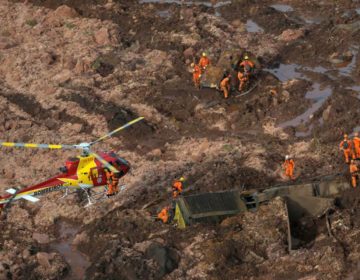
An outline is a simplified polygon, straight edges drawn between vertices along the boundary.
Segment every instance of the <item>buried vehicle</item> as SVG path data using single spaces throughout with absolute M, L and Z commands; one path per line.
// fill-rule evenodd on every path
M 336 200 L 347 190 L 352 189 L 347 177 L 341 174 L 336 174 L 322 177 L 309 182 L 277 186 L 267 189 L 261 192 L 257 191 L 248 191 L 242 192 L 235 190 L 184 196 L 176 200 L 174 221 L 177 223 L 178 228 L 184 228 L 196 223 L 218 223 L 227 218 L 248 211 L 255 211 L 263 204 L 267 204 L 271 200 L 279 196 L 283 201 L 283 206 L 286 210 L 288 231 L 287 242 L 289 251 L 298 249 L 314 241 L 317 235 L 317 224 L 320 219 L 326 217 L 327 222 L 329 213 L 335 208 Z M 326 226 L 331 236 L 331 224 Z
M 205 72 L 201 77 L 200 83 L 200 87 L 220 89 L 219 85 L 221 81 L 227 73 L 230 73 L 233 78 L 231 80 L 231 90 L 238 92 L 239 82 L 237 75 L 239 70 L 241 69 L 240 64 L 244 59 L 245 56 L 248 56 L 250 61 L 254 62 L 254 67 L 251 74 L 249 82 L 245 91 L 241 93 L 243 95 L 252 91 L 256 87 L 258 83 L 257 76 L 260 70 L 260 64 L 257 58 L 252 54 L 241 49 L 237 49 L 235 50 L 229 50 L 222 52 L 218 61 L 216 65 L 214 64 L 208 66 Z

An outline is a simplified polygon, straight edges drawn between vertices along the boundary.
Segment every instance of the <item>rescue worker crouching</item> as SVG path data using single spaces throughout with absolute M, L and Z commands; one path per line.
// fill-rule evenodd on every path
M 106 195 L 109 197 L 114 195 L 118 193 L 119 191 L 118 186 L 119 182 L 119 178 L 118 174 L 112 171 L 111 172 L 108 168 L 104 168 L 107 181 L 107 190 Z
M 168 224 L 171 223 L 174 217 L 174 208 L 170 207 L 171 206 L 167 206 L 163 208 L 162 209 L 159 213 L 158 213 L 156 218 L 159 220 L 161 220 L 164 224 Z

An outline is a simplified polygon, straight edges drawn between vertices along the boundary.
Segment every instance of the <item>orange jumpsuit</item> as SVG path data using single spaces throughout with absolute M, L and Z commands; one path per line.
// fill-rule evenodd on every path
M 285 163 L 284 161 L 283 166 L 285 170 L 285 176 L 290 177 L 288 178 L 293 179 L 295 178 L 293 174 L 294 172 L 294 170 L 295 164 L 293 159 L 287 159 L 289 160 L 285 160 Z
M 240 63 L 240 67 L 244 67 L 244 70 L 248 65 L 251 69 L 255 66 L 253 62 L 249 60 L 245 60 Z
M 360 138 L 356 136 L 351 140 L 353 141 L 354 151 L 354 157 L 356 158 L 360 158 Z
M 343 149 L 345 159 L 346 163 L 349 163 L 349 160 L 352 155 L 353 155 L 352 148 L 352 141 L 347 139 L 344 139 L 340 144 L 340 148 Z
M 198 65 L 195 65 L 193 69 L 193 81 L 196 88 L 199 88 L 200 86 L 201 69 L 200 68 Z
M 210 66 L 210 61 L 208 57 L 207 56 L 203 57 L 205 56 L 202 56 L 199 61 L 199 65 L 201 68 L 203 72 L 209 64 Z
M 173 193 L 173 197 L 174 199 L 178 197 L 182 193 L 183 189 L 183 183 L 181 181 L 177 180 L 176 179 L 173 183 L 172 188 Z
M 167 223 L 169 219 L 168 207 L 164 207 L 158 215 L 158 217 L 157 215 L 158 219 L 162 220 L 163 223 Z
M 351 163 L 350 166 L 351 179 L 352 187 L 356 188 L 357 184 L 358 168 L 356 164 L 355 163 Z
M 249 79 L 249 74 L 245 73 L 243 73 L 239 71 L 238 73 L 239 85 L 239 91 L 242 91 L 244 88 L 246 83 Z
M 221 81 L 220 85 L 220 89 L 223 91 L 224 95 L 224 98 L 228 98 L 229 93 L 230 89 L 230 77 L 226 77 Z
M 108 186 L 107 195 L 112 195 L 118 192 L 118 187 L 119 179 L 115 173 L 111 171 L 106 171 L 107 185 Z

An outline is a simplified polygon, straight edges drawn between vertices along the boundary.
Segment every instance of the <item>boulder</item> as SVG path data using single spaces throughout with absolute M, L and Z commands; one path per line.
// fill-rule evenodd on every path
M 59 6 L 56 10 L 49 13 L 46 17 L 44 23 L 53 26 L 61 26 L 65 21 L 65 20 L 77 17 L 79 15 L 78 14 L 74 9 L 69 7 L 65 5 L 61 5 L 63 6 Z
M 193 57 L 195 53 L 194 49 L 191 47 L 187 48 L 183 53 L 183 54 L 186 60 L 187 59 Z
M 278 36 L 278 38 L 279 40 L 287 42 L 293 41 L 298 39 L 304 36 L 305 34 L 305 30 L 303 29 L 288 29 L 284 31 Z
M 50 268 L 50 262 L 53 257 L 52 255 L 45 252 L 38 252 L 36 255 L 37 260 L 40 265 L 45 268 Z
M 95 32 L 94 37 L 96 43 L 100 45 L 104 45 L 111 44 L 110 34 L 108 29 L 106 27 L 102 27 L 97 31 Z
M 156 66 L 158 66 L 166 62 L 167 58 L 167 56 L 166 52 L 159 50 L 153 50 L 145 56 L 146 63 L 149 64 Z
M 47 234 L 41 233 L 33 233 L 33 239 L 35 239 L 38 243 L 42 244 L 46 244 L 50 242 L 49 236 Z
M 78 14 L 75 9 L 71 8 L 66 5 L 60 5 L 53 13 L 53 15 L 60 19 L 65 19 L 74 18 L 78 16 Z
M 81 243 L 86 243 L 90 241 L 90 239 L 87 233 L 85 231 L 81 233 L 76 235 L 72 243 L 72 245 L 77 246 Z
M 64 70 L 53 77 L 53 81 L 54 81 L 60 84 L 64 83 L 68 81 L 69 81 L 72 76 L 72 72 L 70 70 L 66 69 L 64 69 Z

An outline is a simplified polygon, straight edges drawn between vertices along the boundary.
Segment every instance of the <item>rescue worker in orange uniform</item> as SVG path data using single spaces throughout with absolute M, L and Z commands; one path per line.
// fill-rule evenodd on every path
M 202 56 L 199 61 L 199 64 L 198 65 L 200 66 L 202 73 L 206 70 L 207 66 L 210 65 L 210 61 L 205 52 L 204 53 L 203 51 Z
M 356 164 L 355 165 L 355 160 L 352 159 L 350 163 L 350 164 L 349 168 L 350 166 L 351 181 L 352 187 L 356 188 L 357 184 L 358 170 L 358 168 Z
M 107 185 L 108 189 L 107 190 L 107 194 L 106 194 L 108 197 L 116 194 L 119 190 L 118 191 L 119 178 L 117 174 L 117 173 L 114 172 L 109 170 L 108 168 L 105 168 L 105 173 L 107 180 Z
M 285 169 L 285 173 L 284 173 L 289 179 L 294 180 L 295 178 L 293 174 L 294 172 L 295 163 L 293 159 L 288 155 L 286 155 L 285 158 L 285 162 L 283 164 L 283 168 Z
M 360 159 L 360 138 L 358 136 L 358 132 L 356 132 L 355 131 L 354 136 L 352 140 L 354 148 L 354 157 L 352 158 Z
M 229 73 L 225 78 L 224 77 L 220 83 L 220 88 L 221 90 L 224 94 L 224 98 L 227 99 L 229 95 L 230 89 L 230 82 L 231 76 Z
M 245 54 L 244 59 L 240 64 L 239 66 L 244 68 L 245 69 L 247 68 L 249 70 L 250 74 L 253 69 L 254 69 L 255 65 L 249 58 L 247 54 L 246 56 Z
M 178 180 L 174 180 L 174 181 L 172 185 L 172 195 L 173 199 L 175 199 L 180 195 L 182 194 L 183 190 L 183 184 L 185 180 L 185 178 L 183 177 L 179 178 Z
M 201 70 L 199 66 L 193 63 L 191 65 L 192 69 L 193 67 L 192 73 L 193 71 L 193 78 L 194 86 L 199 89 L 200 87 Z
M 165 207 L 158 213 L 157 218 L 161 220 L 165 224 L 169 222 L 169 212 L 170 208 L 171 207 L 167 206 Z
M 249 80 L 249 73 L 246 71 L 243 72 L 239 71 L 238 74 L 239 83 L 239 87 L 238 89 L 240 92 L 244 90 L 246 84 Z
M 344 134 L 344 138 L 342 142 L 341 140 L 340 147 L 340 149 L 343 150 L 345 159 L 346 164 L 347 163 L 349 163 L 350 157 L 352 157 L 353 154 L 352 149 L 352 141 L 348 139 L 348 135 L 346 134 Z

